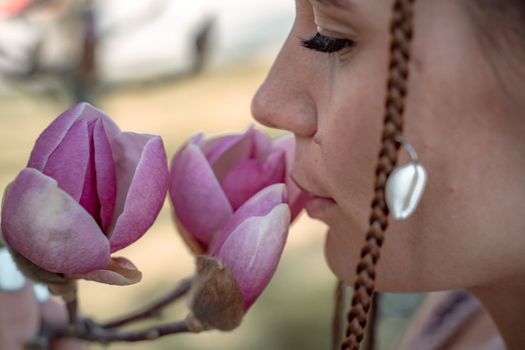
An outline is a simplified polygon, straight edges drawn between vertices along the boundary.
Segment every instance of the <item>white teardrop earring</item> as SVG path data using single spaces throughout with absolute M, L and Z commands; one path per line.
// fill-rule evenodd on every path
M 417 207 L 425 188 L 427 177 L 427 173 L 423 166 L 419 163 L 416 151 L 410 143 L 400 136 L 397 136 L 396 139 L 406 151 L 410 157 L 410 161 L 406 164 L 398 166 L 393 170 L 386 183 L 385 194 L 385 198 L 391 215 L 394 220 L 403 220 L 409 217 Z

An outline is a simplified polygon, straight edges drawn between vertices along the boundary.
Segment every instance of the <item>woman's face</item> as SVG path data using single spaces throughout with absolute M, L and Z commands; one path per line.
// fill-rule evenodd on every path
M 378 268 L 378 288 L 382 290 L 413 291 L 479 286 L 525 274 L 525 156 L 525 123 L 517 111 L 523 111 L 522 101 L 510 98 L 503 88 L 501 74 L 478 39 L 477 30 L 467 10 L 456 0 L 422 0 L 417 2 L 404 135 L 416 149 L 429 177 L 426 191 L 415 214 L 406 221 L 390 223 Z M 296 0 L 296 20 L 289 36 L 265 81 L 256 95 L 252 107 L 255 118 L 263 124 L 293 132 L 298 140 L 293 176 L 300 186 L 319 197 L 329 198 L 311 200 L 307 205 L 308 214 L 329 224 L 325 251 L 329 265 L 341 279 L 353 281 L 355 265 L 364 241 L 373 191 L 374 171 L 380 144 L 388 60 L 389 26 L 392 1 L 348 0 Z M 301 46 L 301 39 L 311 39 L 318 32 L 328 37 L 352 40 L 354 45 L 330 54 L 315 51 Z M 401 152 L 400 163 L 408 158 Z

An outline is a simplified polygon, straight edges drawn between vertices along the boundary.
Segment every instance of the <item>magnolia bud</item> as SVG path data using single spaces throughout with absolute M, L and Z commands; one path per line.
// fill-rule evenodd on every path
M 195 332 L 207 329 L 216 329 L 224 331 L 232 330 L 239 326 L 245 313 L 244 301 L 234 276 L 231 272 L 220 259 L 208 256 L 197 256 L 196 261 L 197 274 L 193 281 L 190 293 L 189 306 L 191 313 L 187 318 L 187 322 L 191 329 Z
M 67 301 L 74 299 L 76 295 L 76 281 L 65 277 L 60 274 L 55 273 L 45 270 L 34 264 L 15 251 L 10 248 L 10 252 L 15 262 L 19 269 L 25 276 L 34 281 L 47 285 L 50 292 L 54 295 L 63 297 Z
M 109 284 L 122 285 L 137 283 L 140 279 L 140 271 L 130 262 L 122 258 L 113 258 L 112 254 L 138 240 L 150 227 L 160 211 L 167 191 L 169 174 L 166 155 L 162 141 L 159 136 L 122 132 L 112 120 L 101 111 L 85 103 L 81 103 L 69 109 L 52 122 L 36 141 L 26 168 L 22 169 L 3 195 L 1 214 L 1 228 L 5 242 L 9 247 L 27 260 L 19 264 L 23 270 L 37 280 L 46 280 L 43 270 L 68 279 L 87 279 Z M 23 268 L 28 260 L 32 263 L 27 268 Z
M 58 273 L 54 273 L 46 270 L 34 264 L 13 249 L 9 249 L 13 259 L 21 272 L 28 278 L 36 282 L 46 284 L 59 285 L 68 283 L 68 279 Z

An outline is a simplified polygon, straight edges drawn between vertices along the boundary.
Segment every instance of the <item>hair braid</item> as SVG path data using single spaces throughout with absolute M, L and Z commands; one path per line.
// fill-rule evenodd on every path
M 346 332 L 346 340 L 341 344 L 341 349 L 358 350 L 364 335 L 364 330 L 367 323 L 367 314 L 371 307 L 374 292 L 375 266 L 380 256 L 380 251 L 384 238 L 384 234 L 388 224 L 388 217 L 389 211 L 385 199 L 385 187 L 388 177 L 396 165 L 399 145 L 395 138 L 402 133 L 403 125 L 404 99 L 407 92 L 407 84 L 409 69 L 410 50 L 413 28 L 413 7 L 415 0 L 395 0 L 394 4 L 390 29 L 391 38 L 389 72 L 385 108 L 384 125 L 381 148 L 375 174 L 374 195 L 369 223 L 369 229 L 366 236 L 366 242 L 361 251 L 361 258 L 357 266 L 357 276 L 354 283 L 354 292 L 348 317 L 348 324 Z

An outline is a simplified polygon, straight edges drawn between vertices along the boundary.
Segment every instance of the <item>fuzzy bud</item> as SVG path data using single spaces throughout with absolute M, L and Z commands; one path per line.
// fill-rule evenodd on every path
M 14 250 L 13 249 L 9 249 L 14 261 L 21 272 L 28 278 L 36 282 L 51 285 L 64 285 L 68 284 L 69 279 L 60 274 L 51 272 L 44 269 L 34 264 L 23 256 Z
M 216 329 L 224 331 L 232 330 L 239 326 L 245 313 L 244 301 L 240 290 L 233 274 L 224 264 L 220 259 L 204 255 L 196 257 L 196 264 L 197 274 L 194 279 L 190 293 L 189 306 L 191 313 L 187 318 L 187 322 L 191 330 L 195 332 L 207 329 Z

